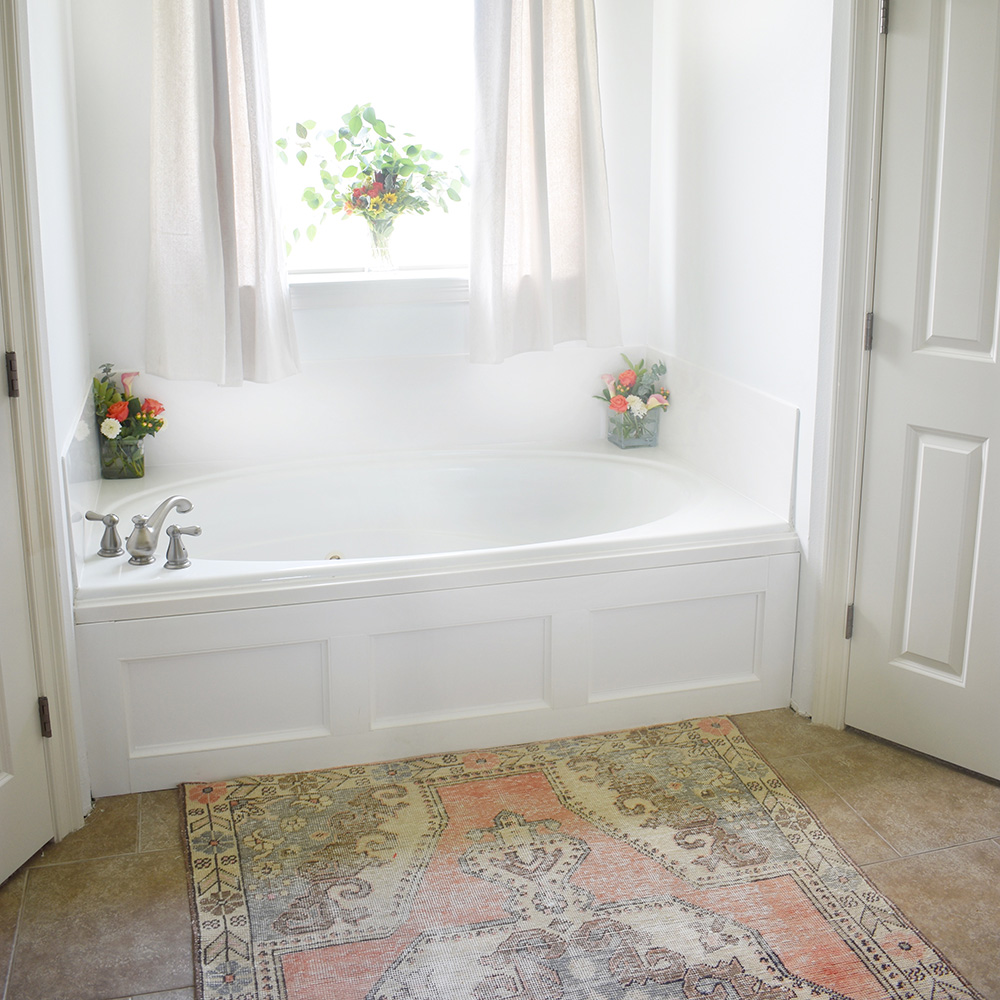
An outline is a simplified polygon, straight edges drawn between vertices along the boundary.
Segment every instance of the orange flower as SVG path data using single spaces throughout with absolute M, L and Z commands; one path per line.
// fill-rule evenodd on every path
M 145 413 L 149 413 L 154 415 L 158 415 L 163 412 L 165 408 L 161 402 L 149 396 L 142 405 L 141 412 Z
M 609 404 L 609 408 L 615 412 L 622 413 L 628 409 L 628 403 L 626 397 L 621 395 L 617 395 L 612 397 Z
M 618 375 L 618 381 L 623 388 L 630 388 L 635 385 L 637 378 L 636 372 L 632 369 L 627 369 Z
M 129 412 L 129 407 L 128 402 L 124 400 L 113 403 L 108 407 L 106 415 L 111 418 L 122 422 L 128 418 Z

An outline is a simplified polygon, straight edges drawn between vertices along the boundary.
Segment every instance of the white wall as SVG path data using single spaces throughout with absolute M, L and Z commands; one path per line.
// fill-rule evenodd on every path
M 85 250 L 87 262 L 87 312 L 90 326 L 89 365 L 92 370 L 108 360 L 125 370 L 141 367 L 145 321 L 146 283 L 149 229 L 149 188 L 150 58 L 152 39 L 152 5 L 150 0 L 73 0 L 73 26 L 76 66 L 76 90 L 80 139 L 79 146 L 80 180 L 86 195 L 84 202 Z
M 26 4 L 31 107 L 34 137 L 33 152 L 34 177 L 30 178 L 36 189 L 39 266 L 36 276 L 41 300 L 41 319 L 47 335 L 53 435 L 58 448 L 63 448 L 74 430 L 90 372 L 88 341 L 84 303 L 84 258 L 80 207 L 81 193 L 77 167 L 77 129 L 74 95 L 74 65 L 68 0 L 34 0 Z
M 652 344 L 661 350 L 785 400 L 800 409 L 795 520 L 802 538 L 804 577 L 809 574 L 813 449 L 820 351 L 834 0 L 805 4 L 787 0 L 717 0 L 712 5 L 679 0 L 657 0 L 654 19 L 653 67 L 654 177 L 663 163 L 663 183 L 653 188 L 653 216 L 663 221 L 650 236 Z M 797 663 L 796 702 L 807 709 L 811 687 L 811 663 L 801 657 Z

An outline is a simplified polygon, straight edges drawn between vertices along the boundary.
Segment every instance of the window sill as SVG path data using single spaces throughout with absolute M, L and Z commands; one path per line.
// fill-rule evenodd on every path
M 403 269 L 386 272 L 314 272 L 290 274 L 288 278 L 292 309 L 316 309 L 351 306 L 437 304 L 464 303 L 469 301 L 469 283 L 468 268 L 445 270 Z

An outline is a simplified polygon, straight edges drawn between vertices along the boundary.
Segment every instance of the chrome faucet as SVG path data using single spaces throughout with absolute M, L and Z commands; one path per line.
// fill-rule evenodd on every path
M 140 514 L 134 516 L 132 520 L 134 527 L 126 540 L 125 547 L 131 557 L 128 562 L 133 565 L 146 565 L 154 562 L 159 533 L 167 514 L 174 508 L 183 513 L 189 512 L 194 505 L 184 496 L 171 496 L 165 500 L 148 516 Z

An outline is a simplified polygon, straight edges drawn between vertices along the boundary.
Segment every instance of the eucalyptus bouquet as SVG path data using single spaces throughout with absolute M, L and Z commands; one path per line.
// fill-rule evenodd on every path
M 341 117 L 343 124 L 335 130 L 321 129 L 313 119 L 297 123 L 277 140 L 279 158 L 287 165 L 290 156 L 303 167 L 319 171 L 316 180 L 304 189 L 301 200 L 320 216 L 317 223 L 308 225 L 305 235 L 310 241 L 316 237 L 317 229 L 327 218 L 342 212 L 345 217 L 358 216 L 368 224 L 374 257 L 387 259 L 388 241 L 397 218 L 408 213 L 424 214 L 436 206 L 447 213 L 450 203 L 461 201 L 461 188 L 469 182 L 461 168 L 444 169 L 440 165 L 443 155 L 417 142 L 409 132 L 398 141 L 370 104 L 357 105 Z M 295 242 L 303 235 L 297 228 L 291 233 Z M 291 252 L 292 243 L 286 241 L 286 249 Z

